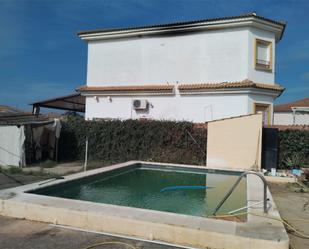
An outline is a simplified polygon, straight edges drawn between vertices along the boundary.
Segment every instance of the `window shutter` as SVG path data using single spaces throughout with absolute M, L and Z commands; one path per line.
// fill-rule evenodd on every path
M 257 44 L 257 58 L 259 61 L 263 61 L 268 62 L 269 60 L 269 46 L 264 44 Z

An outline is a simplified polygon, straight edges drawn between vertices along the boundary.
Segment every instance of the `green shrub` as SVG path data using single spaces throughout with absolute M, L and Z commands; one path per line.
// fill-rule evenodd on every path
M 63 123 L 59 144 L 59 159 L 63 161 L 68 160 L 83 160 L 85 153 L 85 142 L 87 135 L 89 139 L 89 160 L 97 161 L 101 161 L 103 165 L 108 162 L 122 162 L 130 160 L 140 160 L 164 162 L 175 163 L 205 165 L 206 159 L 207 129 L 196 126 L 192 123 L 188 122 L 156 121 L 121 120 L 103 121 L 86 121 L 81 117 L 68 116 L 68 121 Z M 278 164 L 280 168 L 289 168 L 291 163 L 295 164 L 295 159 L 299 159 L 297 164 L 305 166 L 309 164 L 309 130 L 286 130 L 279 132 L 279 160 Z
M 119 120 L 105 121 L 86 121 L 79 117 L 69 117 L 67 122 L 63 123 L 59 144 L 59 160 L 76 160 L 84 158 L 85 150 L 85 140 L 88 135 L 89 147 L 89 160 L 97 160 L 113 162 L 121 162 L 131 160 L 140 160 L 194 164 L 205 164 L 206 160 L 205 156 L 206 150 L 206 139 L 207 131 L 202 128 L 194 128 L 194 124 L 189 122 L 153 121 L 149 121 L 127 120 L 123 121 Z M 196 142 L 188 135 L 188 131 L 193 136 Z
M 304 167 L 305 165 L 305 158 L 303 154 L 299 153 L 296 153 L 292 155 L 291 156 L 286 158 L 283 162 L 285 165 L 285 167 L 290 169 Z

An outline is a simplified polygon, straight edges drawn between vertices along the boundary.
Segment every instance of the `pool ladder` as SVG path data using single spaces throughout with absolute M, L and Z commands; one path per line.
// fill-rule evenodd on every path
M 263 207 L 264 213 L 267 213 L 267 184 L 266 180 L 262 174 L 258 172 L 252 171 L 247 171 L 242 173 L 234 184 L 226 194 L 214 210 L 213 215 L 215 215 L 232 193 L 238 185 L 242 179 L 244 177 L 249 174 L 257 175 L 263 182 Z

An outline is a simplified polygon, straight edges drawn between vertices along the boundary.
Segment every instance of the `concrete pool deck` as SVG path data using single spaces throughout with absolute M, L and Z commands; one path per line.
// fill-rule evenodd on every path
M 0 216 L 0 241 L 1 249 L 20 249 L 18 248 L 27 249 L 84 249 L 95 244 L 105 242 L 121 242 L 133 246 L 137 249 L 187 249 L 180 247 L 175 247 L 168 245 L 164 245 L 145 241 L 135 240 L 85 231 L 81 231 L 77 229 L 72 229 L 64 227 L 51 225 L 46 223 L 38 222 Z M 114 249 L 125 249 L 129 248 L 128 246 L 113 244 L 105 244 L 104 246 L 95 248 Z
M 277 248 L 288 249 L 289 240 L 281 221 L 248 214 L 247 222 L 241 222 L 229 221 L 183 215 L 128 207 L 104 204 L 25 193 L 27 191 L 89 176 L 138 163 L 165 166 L 165 164 L 132 161 L 129 162 L 67 176 L 63 179 L 41 185 L 37 183 L 0 191 L 0 198 L 1 202 L 0 211 L 1 215 L 12 217 L 58 224 L 128 236 L 158 241 L 163 241 L 171 243 L 199 248 L 248 248 L 249 244 L 251 249 L 260 248 Z M 247 198 L 249 202 L 261 201 L 262 184 L 256 176 L 247 176 Z M 280 217 L 269 191 L 268 192 L 270 208 L 268 215 L 272 217 Z M 204 169 L 206 167 L 169 164 L 168 166 L 175 167 L 200 168 Z M 262 215 L 262 208 L 252 208 L 249 212 L 253 211 Z

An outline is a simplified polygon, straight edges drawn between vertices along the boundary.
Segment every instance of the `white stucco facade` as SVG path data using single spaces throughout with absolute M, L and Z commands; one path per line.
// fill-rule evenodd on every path
M 239 81 L 247 79 L 257 82 L 270 84 L 274 83 L 274 71 L 268 72 L 254 69 L 254 42 L 256 38 L 263 39 L 275 43 L 275 36 L 269 32 L 244 27 L 224 30 L 215 30 L 195 33 L 146 37 L 141 38 L 137 37 L 126 39 L 115 40 L 93 41 L 88 42 L 88 63 L 87 84 L 90 86 L 111 85 L 109 84 L 128 85 L 174 83 L 178 82 L 187 83 L 195 83 L 235 81 Z
M 172 83 L 181 82 L 193 83 L 208 82 L 221 82 L 227 79 L 234 81 L 242 80 L 248 78 L 248 73 L 247 68 L 242 65 L 248 65 L 248 31 L 243 29 L 241 30 L 211 31 L 206 33 L 200 33 L 188 35 L 179 35 L 173 36 L 137 38 L 121 40 L 119 41 L 89 42 L 88 47 L 88 75 L 87 79 L 88 85 L 110 84 L 110 82 L 116 82 L 119 84 L 160 84 L 168 82 Z
M 173 96 L 154 96 L 150 95 L 140 96 L 113 96 L 109 98 L 105 96 L 97 97 L 99 98 L 87 97 L 86 100 L 86 119 L 91 119 L 95 117 L 113 118 L 122 119 L 137 119 L 144 118 L 164 120 L 178 120 L 198 122 L 205 122 L 216 119 L 226 118 L 232 116 L 246 115 L 249 111 L 249 105 L 245 105 L 250 101 L 246 94 L 229 94 L 231 95 L 222 94 L 196 95 L 192 96 L 188 95 L 182 96 L 178 93 Z M 143 110 L 137 111 L 132 108 L 132 101 L 135 99 L 146 99 L 151 107 L 144 111 Z
M 199 123 L 226 118 L 233 116 L 240 116 L 254 113 L 254 103 L 269 104 L 272 110 L 272 106 L 273 96 L 262 96 L 258 93 L 237 91 L 226 93 L 221 92 L 197 94 L 180 94 L 177 89 L 173 95 L 150 95 L 112 96 L 92 96 L 86 97 L 86 119 L 100 118 L 113 119 L 140 119 L 145 118 L 149 119 L 190 121 Z M 135 99 L 147 100 L 149 104 L 149 108 L 145 110 L 134 110 L 132 104 Z
M 240 89 L 225 89 L 196 92 L 181 92 L 178 88 L 179 84 L 217 83 L 226 82 L 240 82 L 248 79 L 253 82 L 269 85 L 275 85 L 275 45 L 282 35 L 279 25 L 259 19 L 253 15 L 246 19 L 236 19 L 231 23 L 205 22 L 196 28 L 196 23 L 188 25 L 181 24 L 172 33 L 173 28 L 166 29 L 161 27 L 155 28 L 142 28 L 131 31 L 91 31 L 80 34 L 81 38 L 88 42 L 87 87 L 99 87 L 90 92 L 81 91 L 86 98 L 86 119 L 102 118 L 107 119 L 136 119 L 143 118 L 167 120 L 183 120 L 197 122 L 205 122 L 218 119 L 254 113 L 254 103 L 268 104 L 271 111 L 273 101 L 280 93 L 263 89 L 256 90 L 249 87 Z M 272 44 L 271 57 L 271 70 L 256 70 L 255 65 L 255 44 L 257 38 Z M 151 93 L 139 91 L 122 92 L 112 91 L 104 92 L 104 87 L 137 86 L 146 86 L 149 85 L 174 85 L 174 90 L 168 94 L 159 92 Z M 144 110 L 134 110 L 131 103 L 135 99 L 147 100 L 148 108 Z
M 275 112 L 274 115 L 274 124 L 277 125 L 309 125 L 309 113 L 295 113 L 295 115 L 293 115 L 293 112 Z

